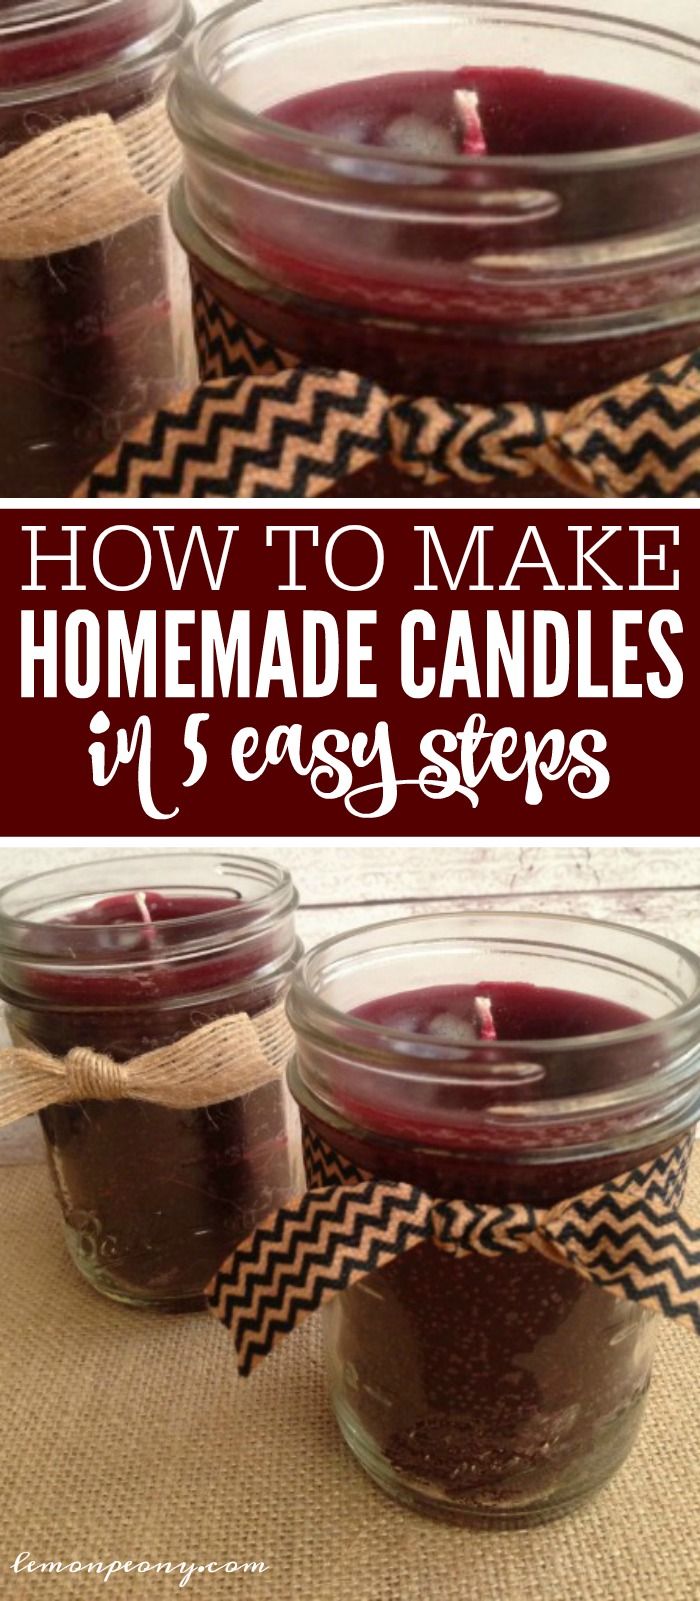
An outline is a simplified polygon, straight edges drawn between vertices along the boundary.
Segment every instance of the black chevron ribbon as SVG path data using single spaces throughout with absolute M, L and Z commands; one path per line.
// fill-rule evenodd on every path
M 383 1181 L 351 1163 L 308 1124 L 304 1130 L 304 1157 L 310 1189 L 271 1216 L 223 1263 L 207 1292 L 211 1311 L 233 1333 L 239 1370 L 244 1377 L 306 1316 L 343 1291 L 419 1244 L 430 1244 L 453 1255 L 499 1256 L 535 1250 L 557 1266 L 568 1268 L 612 1294 L 679 1321 L 700 1334 L 700 1230 L 680 1213 L 694 1135 L 654 1160 L 548 1209 L 517 1202 L 502 1206 L 433 1198 L 411 1184 Z
M 525 479 L 542 472 L 567 488 L 588 495 L 700 496 L 700 352 L 695 352 L 563 411 L 522 401 L 493 407 L 430 396 L 391 395 L 379 384 L 356 373 L 303 365 L 297 356 L 279 348 L 227 311 L 201 280 L 194 285 L 194 316 L 202 380 L 197 388 L 141 423 L 77 492 L 93 496 L 308 497 L 326 493 L 363 468 L 385 459 L 404 476 L 430 486 L 453 478 L 478 489 L 500 479 Z

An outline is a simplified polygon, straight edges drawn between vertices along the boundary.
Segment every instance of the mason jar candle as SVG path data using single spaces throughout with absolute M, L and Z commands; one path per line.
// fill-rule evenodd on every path
M 646 933 L 593 921 L 509 913 L 422 915 L 367 928 L 320 945 L 300 962 L 287 1003 L 297 1042 L 289 1082 L 301 1112 L 311 1185 L 343 1182 L 344 1171 L 419 1187 L 434 1199 L 548 1208 L 638 1168 L 683 1141 L 696 1124 L 700 1102 L 700 959 L 674 944 Z M 412 1246 L 329 1301 L 323 1312 L 330 1393 L 340 1429 L 359 1461 L 386 1490 L 416 1507 L 494 1525 L 534 1521 L 570 1508 L 598 1489 L 624 1462 L 640 1426 L 651 1374 L 656 1318 L 638 1302 L 621 1299 L 538 1251 L 451 1254 L 430 1239 Z M 313 1175 L 320 1143 L 332 1177 Z
M 281 1004 L 300 948 L 295 931 L 296 892 L 288 873 L 272 862 L 233 854 L 158 852 L 58 869 L 11 885 L 0 892 L 0 991 L 13 1044 L 32 1045 L 61 1059 L 79 1045 L 103 1052 L 119 1064 L 180 1039 L 218 1019 L 245 1012 L 253 1022 Z M 299 1183 L 296 1121 L 285 1090 L 286 1040 L 283 1027 L 277 1073 L 258 1087 L 187 1111 L 132 1098 L 47 1105 L 40 1115 L 49 1163 L 71 1259 L 96 1290 L 131 1306 L 194 1311 L 205 1305 L 204 1289 L 231 1239 L 242 1239 L 266 1213 L 286 1200 Z
M 0 497 L 73 493 L 90 468 L 142 414 L 165 403 L 195 375 L 187 264 L 168 226 L 166 195 L 179 160 L 162 104 L 176 51 L 193 18 L 187 0 L 7 0 L 0 14 L 0 336 L 3 380 L 0 390 Z
M 435 396 L 491 408 L 516 399 L 561 409 L 695 348 L 700 340 L 700 28 L 679 0 L 668 0 L 661 25 L 641 0 L 625 20 L 588 4 L 539 5 L 533 0 L 439 0 L 427 8 L 417 0 L 338 0 L 315 11 L 303 0 L 239 0 L 218 10 L 193 32 L 181 55 L 170 99 L 172 119 L 184 146 L 184 174 L 175 191 L 171 216 L 191 261 L 206 376 L 220 371 L 223 310 L 238 371 L 245 344 L 273 371 L 278 351 L 313 367 L 356 370 L 401 395 Z M 420 483 L 381 462 L 331 490 L 396 495 L 420 493 Z M 542 475 L 479 483 L 479 493 L 521 495 L 553 491 L 551 478 Z M 465 493 L 463 480 L 430 485 L 429 495 Z

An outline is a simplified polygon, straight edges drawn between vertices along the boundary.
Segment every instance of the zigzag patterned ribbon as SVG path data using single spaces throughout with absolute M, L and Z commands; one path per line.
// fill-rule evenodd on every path
M 514 401 L 494 408 L 431 397 L 392 395 L 376 383 L 353 372 L 307 367 L 230 316 L 201 282 L 195 286 L 194 311 L 202 381 L 196 389 L 142 422 L 76 492 L 94 497 L 321 496 L 367 465 L 386 459 L 404 475 L 430 487 L 454 476 L 472 491 L 502 478 L 526 479 L 542 471 L 569 491 L 589 496 L 700 496 L 700 351 L 562 411 Z
M 303 1136 L 309 1191 L 271 1216 L 225 1261 L 207 1290 L 211 1311 L 233 1333 L 239 1371 L 245 1377 L 302 1319 L 339 1293 L 417 1245 L 428 1243 L 459 1257 L 471 1253 L 492 1257 L 535 1250 L 559 1267 L 566 1267 L 611 1293 L 686 1324 L 700 1335 L 700 1230 L 680 1214 L 693 1138 L 692 1134 L 661 1156 L 606 1183 L 547 1209 L 516 1202 L 505 1206 L 436 1199 L 408 1183 L 385 1182 L 352 1164 L 307 1125 Z

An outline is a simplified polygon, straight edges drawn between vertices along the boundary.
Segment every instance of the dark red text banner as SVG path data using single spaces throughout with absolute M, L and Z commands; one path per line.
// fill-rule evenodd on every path
M 0 606 L 5 755 L 1 819 L 3 836 L 508 836 L 679 836 L 699 833 L 695 778 L 700 674 L 700 543 L 696 509 L 563 509 L 339 508 L 333 504 L 119 508 L 70 504 L 2 511 L 3 575 Z

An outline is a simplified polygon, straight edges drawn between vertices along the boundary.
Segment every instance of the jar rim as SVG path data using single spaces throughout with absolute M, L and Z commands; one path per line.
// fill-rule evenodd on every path
M 700 955 L 662 935 L 604 919 L 505 910 L 480 912 L 466 908 L 392 919 L 366 925 L 319 943 L 303 956 L 296 969 L 287 1000 L 287 1010 L 293 1027 L 311 1039 L 326 1039 L 328 1032 L 342 1027 L 344 1053 L 362 1052 L 370 1039 L 385 1041 L 389 1050 L 395 1049 L 399 1066 L 405 1071 L 411 1056 L 424 1060 L 438 1051 L 444 1061 L 467 1060 L 477 1048 L 481 1054 L 489 1051 L 505 1061 L 521 1056 L 524 1050 L 553 1054 L 579 1053 L 616 1044 L 633 1045 L 654 1038 L 664 1026 L 697 1024 L 700 1039 Z M 517 920 L 554 932 L 558 928 L 584 932 L 593 928 L 632 938 L 682 959 L 694 977 L 691 992 L 681 1003 L 656 1017 L 622 1028 L 586 1035 L 509 1040 L 464 1042 L 441 1035 L 438 1040 L 385 1025 L 334 1006 L 318 994 L 312 979 L 313 969 L 333 951 L 341 952 L 364 935 L 389 935 L 395 930 L 411 928 L 418 942 L 422 930 L 430 924 L 445 924 L 445 933 L 459 921 L 472 923 L 477 931 L 488 923 L 511 929 Z
M 0 39 L 15 32 L 24 32 L 36 27 L 94 21 L 98 13 L 104 14 L 118 9 L 124 5 L 124 0 L 87 0 L 55 0 L 11 0 L 5 4 L 0 21 Z
M 417 168 L 432 175 L 476 174 L 481 180 L 486 172 L 501 180 L 508 174 L 521 179 L 527 173 L 553 177 L 611 171 L 628 171 L 700 155 L 700 132 L 643 144 L 596 151 L 533 155 L 459 154 L 449 157 L 409 154 L 402 151 L 347 142 L 280 123 L 265 113 L 250 111 L 211 82 L 205 66 L 205 52 L 236 18 L 265 4 L 269 0 L 230 0 L 194 26 L 181 48 L 169 97 L 169 110 L 175 129 L 183 143 L 215 150 L 219 156 L 243 158 L 243 153 L 221 129 L 265 135 L 279 148 L 323 158 L 362 157 L 363 177 L 332 170 L 340 192 L 365 193 L 377 185 L 385 198 L 393 187 L 386 179 L 387 170 L 396 173 L 397 188 Z M 682 44 L 698 49 L 700 43 L 675 31 L 635 19 L 608 17 L 600 20 L 632 27 L 658 47 Z M 448 7 L 470 10 L 476 4 L 523 19 L 523 0 L 442 0 Z M 592 13 L 561 3 L 545 7 L 549 17 L 591 17 Z M 418 10 L 418 0 L 377 0 L 386 10 Z M 347 9 L 355 12 L 370 9 L 376 0 L 347 0 Z M 415 203 L 422 190 L 412 181 L 405 185 Z M 308 167 L 300 163 L 295 175 L 309 177 Z M 379 185 L 372 171 L 384 173 Z
M 5 0 L 0 19 L 0 43 L 20 41 L 37 29 L 56 29 L 78 25 L 91 28 L 95 24 L 102 24 L 110 14 L 115 15 L 134 7 L 134 0 Z M 170 23 L 180 15 L 183 9 L 182 0 L 160 0 L 162 15 L 170 19 Z
M 225 903 L 221 907 L 167 920 L 168 937 L 181 948 L 170 952 L 172 960 L 213 939 L 235 936 L 235 924 L 243 911 L 259 913 L 254 923 L 240 931 L 240 938 L 258 938 L 267 920 L 294 909 L 299 901 L 290 871 L 270 858 L 216 851 L 156 850 L 147 852 L 129 852 L 111 857 L 96 857 L 23 876 L 0 887 L 0 954 L 40 961 L 43 956 L 61 959 L 60 949 L 42 949 L 42 941 L 30 936 L 59 934 L 68 926 L 58 919 L 18 913 L 10 904 L 19 891 L 32 894 L 57 890 L 51 901 L 69 905 L 72 898 L 88 906 L 105 896 L 122 894 L 145 886 L 156 862 L 158 866 L 158 888 L 203 893 L 226 887 L 221 871 L 223 865 L 231 874 L 248 873 L 260 880 L 260 891 Z M 83 922 L 70 922 L 71 941 L 77 940 L 85 957 L 100 939 L 104 964 L 121 958 L 136 966 L 139 959 L 133 952 L 116 950 L 116 936 L 133 925 L 125 923 L 109 925 L 115 932 L 115 949 L 104 949 L 105 925 Z M 168 867 L 184 863 L 208 865 L 211 874 L 187 883 L 168 881 Z M 95 888 L 74 883 L 85 872 L 96 875 Z M 134 874 L 134 883 L 118 881 L 132 869 L 142 869 Z M 100 884 L 101 873 L 115 881 Z M 51 902 L 32 903 L 35 915 L 40 906 Z
M 286 949 L 268 963 L 242 975 L 239 979 L 196 991 L 196 1008 L 201 1012 L 226 1000 L 229 1012 L 234 1009 L 242 996 L 245 1003 L 244 1009 L 254 1014 L 259 996 L 267 993 L 272 985 L 278 985 L 289 979 L 295 970 L 303 949 L 302 941 L 294 935 Z M 36 1016 L 56 1013 L 58 1009 L 55 995 L 28 995 L 7 989 L 0 977 L 0 1000 L 7 1008 L 24 1010 Z M 115 1004 L 101 1003 L 88 994 L 82 1004 L 71 999 L 66 1009 L 71 1016 L 108 1017 L 115 1015 Z M 183 994 L 158 996 L 158 1014 L 165 1017 L 191 1011 L 194 993 L 183 989 Z M 127 1004 L 129 1013 L 136 1018 L 153 1012 L 153 997 L 139 1000 L 131 993 L 120 1001 L 117 1009 Z
M 190 0 L 151 0 L 151 12 L 133 0 L 56 0 L 10 0 L 0 14 L 0 60 L 4 61 L 0 90 L 0 108 L 47 99 L 76 90 L 84 91 L 98 88 L 104 81 L 114 79 L 115 70 L 137 72 L 147 69 L 157 73 L 164 63 L 172 61 L 194 20 Z M 49 61 L 37 71 L 15 66 L 44 45 L 54 49 L 77 38 L 84 47 L 76 57 Z M 108 33 L 108 46 L 102 49 L 100 34 Z M 135 25 L 127 26 L 131 17 Z M 84 53 L 90 43 L 92 51 Z

